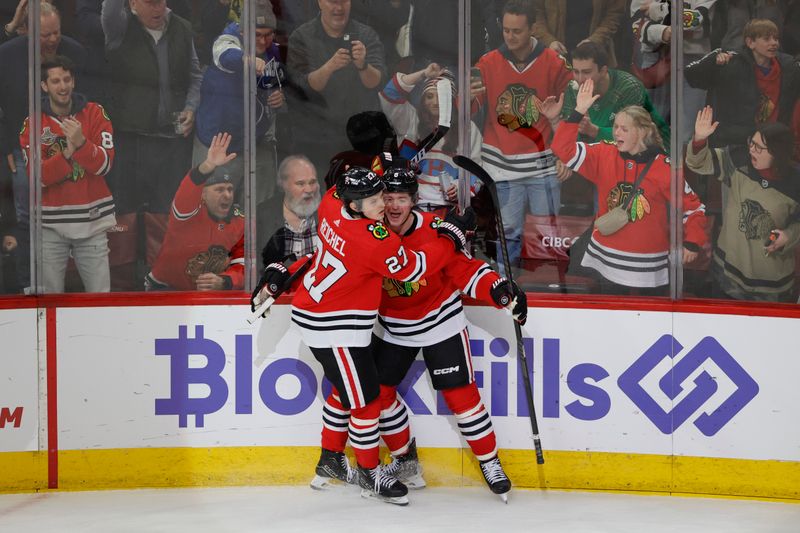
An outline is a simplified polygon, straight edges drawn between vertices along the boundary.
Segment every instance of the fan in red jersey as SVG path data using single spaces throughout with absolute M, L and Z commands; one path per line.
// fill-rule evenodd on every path
M 219 133 L 213 137 L 206 159 L 199 165 L 191 169 L 182 181 L 174 198 L 166 235 L 152 270 L 145 278 L 146 290 L 222 290 L 243 288 L 243 276 L 229 276 L 224 272 L 229 265 L 229 253 L 243 234 L 244 228 L 244 215 L 237 205 L 233 204 L 234 192 L 233 178 L 225 169 L 225 165 L 236 157 L 235 153 L 227 153 L 232 137 L 227 133 Z
M 497 456 L 496 438 L 490 417 L 480 397 L 473 373 L 466 319 L 461 302 L 462 293 L 500 308 L 506 307 L 524 324 L 527 310 L 526 295 L 515 285 L 502 278 L 485 263 L 460 252 L 452 257 L 445 268 L 411 283 L 384 277 L 378 319 L 382 327 L 373 339 L 373 349 L 380 382 L 381 412 L 379 430 L 394 459 L 386 469 L 411 488 L 423 488 L 425 484 L 417 458 L 415 441 L 411 438 L 407 410 L 396 391 L 421 348 L 435 390 L 442 391 L 446 403 L 457 419 L 459 429 L 480 463 L 481 469 L 491 490 L 504 498 L 511 486 Z M 404 246 L 419 247 L 435 238 L 439 217 L 416 210 L 418 183 L 415 172 L 401 168 L 389 168 L 382 178 L 387 187 L 384 196 L 386 225 L 399 236 Z M 327 398 L 323 414 L 323 449 L 344 450 L 348 435 L 342 423 L 347 414 L 346 408 L 333 393 Z
M 588 143 L 577 141 L 580 121 L 600 95 L 594 94 L 594 81 L 590 78 L 579 87 L 575 109 L 569 118 L 559 125 L 552 143 L 554 153 L 571 169 L 596 185 L 601 205 L 580 266 L 595 270 L 601 292 L 608 294 L 636 294 L 654 296 L 665 295 L 669 286 L 670 224 L 670 202 L 680 201 L 682 206 L 684 235 L 682 261 L 688 263 L 695 259 L 707 240 L 705 207 L 689 186 L 684 184 L 681 199 L 671 197 L 671 171 L 669 157 L 664 153 L 659 132 L 649 113 L 640 106 L 629 106 L 617 112 L 613 127 L 614 143 Z M 563 100 L 549 97 L 541 105 L 542 113 L 551 118 L 560 113 Z M 617 214 L 621 215 L 621 224 L 607 225 L 609 220 L 614 221 Z
M 106 231 L 115 225 L 115 204 L 104 178 L 111 168 L 114 156 L 114 142 L 112 125 L 103 107 L 74 92 L 75 83 L 73 62 L 65 57 L 56 56 L 42 64 L 42 89 L 46 95 L 43 101 L 41 125 L 42 183 L 42 229 L 43 276 L 45 293 L 63 292 L 66 268 L 69 256 L 73 257 L 87 292 L 106 292 L 110 291 L 109 251 Z M 19 138 L 26 160 L 30 162 L 30 119 L 26 118 Z
M 362 495 L 401 505 L 408 503 L 406 486 L 380 466 L 378 421 L 380 416 L 379 380 L 371 345 L 373 327 L 377 319 L 383 278 L 390 277 L 402 283 L 416 283 L 440 269 L 452 259 L 465 245 L 464 231 L 475 225 L 472 211 L 439 224 L 436 229 L 437 237 L 417 248 L 409 248 L 383 224 L 384 206 L 382 193 L 385 187 L 377 174 L 365 168 L 353 167 L 343 174 L 335 189 L 328 190 L 318 209 L 317 249 L 316 258 L 292 301 L 291 318 L 335 389 L 335 396 L 347 414 L 340 419 L 341 429 L 347 428 L 358 466 L 357 474 L 352 471 L 342 449 L 322 449 L 312 488 L 326 488 L 334 480 L 352 483 L 357 481 L 362 488 Z M 272 264 L 266 268 L 259 285 L 270 295 L 274 288 L 282 287 L 289 274 L 284 265 Z M 262 295 L 257 291 L 253 303 L 258 304 Z

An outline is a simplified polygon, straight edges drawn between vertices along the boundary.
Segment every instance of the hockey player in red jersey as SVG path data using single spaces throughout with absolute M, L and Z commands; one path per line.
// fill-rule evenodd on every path
M 467 244 L 463 230 L 474 225 L 474 214 L 451 218 L 439 224 L 435 232 L 440 236 L 417 248 L 406 247 L 384 224 L 383 183 L 376 173 L 361 167 L 353 167 L 344 173 L 335 189 L 328 190 L 319 207 L 318 242 L 315 262 L 306 274 L 292 302 L 291 320 L 323 368 L 325 375 L 335 388 L 334 394 L 346 415 L 341 418 L 342 429 L 346 426 L 358 465 L 357 479 L 364 497 L 372 497 L 400 505 L 407 505 L 407 488 L 380 465 L 378 420 L 380 416 L 379 380 L 371 347 L 372 331 L 377 318 L 383 277 L 391 277 L 405 283 L 416 283 L 442 268 L 451 258 Z M 332 478 L 352 483 L 354 478 L 344 453 L 344 446 L 330 449 L 323 433 L 322 451 L 312 488 L 325 488 Z M 259 287 L 282 287 L 289 275 L 282 264 L 267 265 Z
M 511 485 L 498 459 L 495 433 L 488 412 L 484 406 L 474 379 L 466 320 L 461 301 L 462 293 L 500 308 L 507 307 L 519 322 L 524 323 L 527 311 L 526 296 L 517 286 L 502 278 L 485 263 L 474 259 L 465 253 L 459 253 L 450 260 L 446 268 L 428 275 L 416 282 L 404 282 L 384 277 L 379 317 L 380 330 L 372 339 L 380 383 L 381 415 L 379 425 L 380 433 L 394 459 L 386 469 L 413 489 L 425 487 L 417 457 L 415 441 L 411 438 L 407 410 L 395 391 L 421 349 L 435 389 L 441 391 L 448 406 L 457 419 L 459 429 L 478 460 L 483 474 L 491 490 L 505 499 Z M 390 229 L 400 235 L 403 245 L 416 247 L 435 238 L 438 216 L 413 209 L 417 201 L 418 181 L 414 171 L 403 168 L 389 168 L 382 178 L 386 184 L 385 203 L 385 220 Z M 328 396 L 324 412 L 323 442 L 334 448 L 344 448 L 348 433 L 341 423 L 347 412 L 334 396 Z

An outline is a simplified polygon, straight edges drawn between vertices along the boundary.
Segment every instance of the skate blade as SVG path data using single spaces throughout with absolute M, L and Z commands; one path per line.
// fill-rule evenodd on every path
M 325 491 L 330 490 L 345 490 L 354 487 L 354 484 L 349 484 L 337 479 L 318 475 L 315 476 L 310 483 L 310 487 L 315 490 Z
M 508 496 L 510 492 L 511 491 L 508 492 L 496 495 L 504 502 L 502 503 L 508 504 Z
M 361 497 L 368 499 L 380 501 L 392 504 L 401 506 L 405 506 L 409 504 L 408 496 L 392 497 L 387 497 L 381 496 L 373 491 L 366 489 L 362 489 L 361 493 Z
M 423 476 L 418 474 L 405 479 L 400 480 L 406 487 L 411 490 L 419 490 L 424 488 L 427 486 Z

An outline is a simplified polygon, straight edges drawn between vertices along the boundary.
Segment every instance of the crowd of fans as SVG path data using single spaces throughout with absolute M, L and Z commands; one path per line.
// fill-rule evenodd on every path
M 255 58 L 245 55 L 241 0 L 0 0 L 0 111 L 0 290 L 9 294 L 30 288 L 29 138 L 28 71 L 42 68 L 41 160 L 44 291 L 243 289 L 241 262 L 230 252 L 241 248 L 245 205 L 255 205 L 256 244 L 270 261 L 310 251 L 323 176 L 328 187 L 349 164 L 369 165 L 382 152 L 412 158 L 448 114 L 451 129 L 419 161 L 419 209 L 443 212 L 457 203 L 459 170 L 452 158 L 459 150 L 484 166 L 496 181 L 510 263 L 522 285 L 531 290 L 668 295 L 670 259 L 680 262 L 687 296 L 797 302 L 796 244 L 800 239 L 800 104 L 800 0 L 687 0 L 680 11 L 667 0 L 543 0 L 471 1 L 471 86 L 458 88 L 458 8 L 456 0 L 253 0 Z M 503 265 L 490 197 L 471 176 L 467 193 L 480 217 L 474 253 Z M 245 72 L 255 77 L 255 146 L 251 198 L 245 198 Z M 681 28 L 683 47 L 682 101 L 679 110 L 671 109 L 670 78 L 678 70 L 669 44 Z M 41 65 L 28 65 L 28 7 L 39 1 Z M 469 92 L 470 138 L 459 140 L 459 92 Z M 671 215 L 683 211 L 682 249 L 670 255 Z M 672 188 L 670 168 L 677 163 L 684 183 Z

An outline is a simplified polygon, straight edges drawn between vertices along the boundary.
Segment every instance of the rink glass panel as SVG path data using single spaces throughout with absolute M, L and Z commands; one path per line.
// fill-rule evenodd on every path
M 302 153 L 314 161 L 323 190 L 328 158 L 340 151 L 352 149 L 343 126 L 345 103 L 329 113 L 320 112 L 320 100 L 308 92 L 292 88 L 293 76 L 289 42 L 291 33 L 312 14 L 288 10 L 278 15 L 273 39 L 279 46 L 279 59 L 286 67 L 287 83 L 280 86 L 286 96 L 288 111 L 276 111 L 274 141 L 257 134 L 259 114 L 265 111 L 258 99 L 258 78 L 242 74 L 241 79 L 222 88 L 206 88 L 203 97 L 223 101 L 240 100 L 242 109 L 240 164 L 235 199 L 244 214 L 246 290 L 251 288 L 261 267 L 260 251 L 283 219 L 276 168 L 287 155 Z M 110 287 L 112 291 L 144 291 L 144 280 L 158 257 L 168 223 L 172 191 L 157 193 L 144 176 L 144 185 L 119 187 L 130 173 L 168 172 L 174 191 L 194 162 L 203 161 L 203 149 L 194 150 L 195 133 L 174 149 L 164 149 L 157 136 L 142 146 L 143 152 L 132 151 L 130 137 L 123 126 L 115 127 L 116 160 L 106 179 L 117 203 L 116 224 L 107 232 Z M 576 174 L 561 184 L 556 215 L 533 216 L 526 212 L 519 225 L 519 260 L 512 268 L 517 280 L 528 292 L 581 295 L 601 293 L 595 274 L 570 270 L 568 251 L 574 239 L 592 224 L 599 201 L 591 184 Z M 709 240 L 693 263 L 681 266 L 684 232 L 680 224 L 682 207 L 676 193 L 682 190 L 680 156 L 689 140 L 694 117 L 668 112 L 672 109 L 689 109 L 685 86 L 682 67 L 697 54 L 675 24 L 670 51 L 672 56 L 670 76 L 655 82 L 648 77 L 648 98 L 669 124 L 672 135 L 666 147 L 673 156 L 669 211 L 669 283 L 663 298 L 711 298 L 710 257 L 719 215 L 718 198 L 711 194 L 706 202 Z M 17 248 L 13 253 L 3 249 L 3 293 L 12 294 L 27 286 L 33 294 L 44 294 L 45 259 L 41 210 L 41 158 L 31 158 L 30 194 L 24 194 L 24 183 L 15 184 L 7 170 L 2 193 L 6 204 L 16 191 L 17 207 L 33 206 L 16 228 Z M 437 37 L 455 41 L 437 61 L 447 63 L 458 86 L 470 81 L 470 69 L 484 52 L 491 51 L 503 42 L 501 6 L 476 2 L 449 0 L 439 9 L 452 11 L 447 31 Z M 91 19 L 68 10 L 61 14 L 61 33 L 86 47 L 85 69 L 77 73 L 76 91 L 87 94 L 91 100 L 105 105 L 114 125 L 115 121 L 112 99 L 118 78 L 105 58 L 102 36 L 92 32 Z M 425 53 L 401 59 L 389 25 L 374 23 L 381 17 L 352 2 L 351 17 L 373 26 L 384 49 L 384 76 L 374 93 L 383 88 L 395 71 L 411 72 L 425 66 Z M 613 24 L 617 27 L 607 42 L 618 71 L 630 73 L 647 63 L 631 30 L 631 13 L 624 10 Z M 483 114 L 473 115 L 467 102 L 459 95 L 453 126 L 457 152 L 475 156 L 470 149 L 475 129 L 482 134 L 489 121 L 496 121 L 497 102 L 485 104 Z M 497 266 L 498 241 L 492 203 L 485 191 L 472 200 L 479 214 L 479 225 L 473 247 L 475 255 Z M 598 38 L 610 18 L 588 14 L 573 21 L 564 37 L 553 34 L 551 14 L 537 21 L 534 31 L 540 41 L 552 44 L 552 38 L 580 42 L 579 28 Z M 175 254 L 185 263 L 176 268 L 194 275 L 226 261 L 218 249 Z M 247 68 L 254 69 L 257 31 L 251 2 L 245 2 L 241 45 L 248 59 Z M 225 25 L 195 34 L 194 45 L 201 64 L 213 63 L 213 43 Z M 72 257 L 66 260 L 64 292 L 82 292 L 86 289 Z M 37 72 L 29 68 L 28 98 L 35 116 L 42 111 Z M 380 109 L 380 98 L 370 98 L 347 112 Z M 37 6 L 29 15 L 30 34 L 37 34 L 42 27 Z M 188 14 L 195 28 L 201 27 L 202 14 L 199 8 Z M 31 132 L 30 146 L 41 146 L 41 130 Z M 34 41 L 27 53 L 40 62 L 41 51 Z M 436 35 L 421 40 L 435 51 Z M 519 103 L 535 114 L 534 99 Z M 154 163 L 149 148 L 163 149 Z M 190 247 L 180 239 L 176 248 Z M 25 281 L 24 268 L 30 270 L 30 279 Z M 429 132 L 416 131 L 421 138 Z M 30 253 L 24 248 L 31 241 Z

